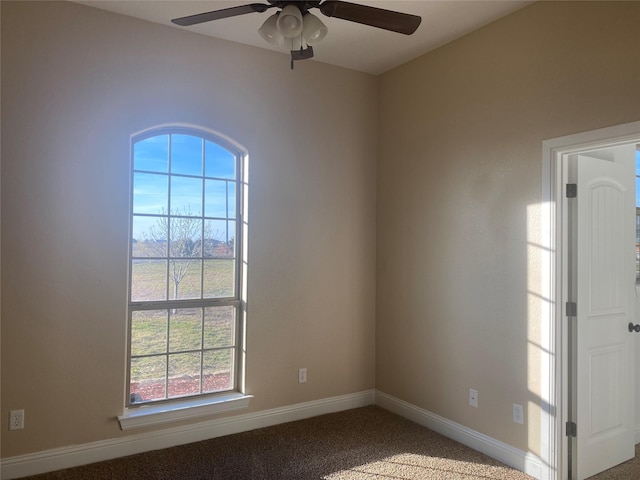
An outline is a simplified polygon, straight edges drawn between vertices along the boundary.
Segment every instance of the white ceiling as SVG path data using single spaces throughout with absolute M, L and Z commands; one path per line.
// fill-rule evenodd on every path
M 408 36 L 335 18 L 324 17 L 317 9 L 314 13 L 328 26 L 329 32 L 322 42 L 314 47 L 314 60 L 373 74 L 380 74 L 464 35 L 533 2 L 529 0 L 351 0 L 352 3 L 361 3 L 381 8 L 414 14 L 422 17 L 422 23 L 413 35 Z M 257 0 L 239 1 L 213 0 L 77 0 L 78 3 L 145 20 L 223 39 L 272 50 L 279 51 L 260 37 L 257 30 L 273 11 L 243 15 L 210 22 L 190 27 L 179 27 L 171 23 L 170 19 L 250 3 L 268 3 Z

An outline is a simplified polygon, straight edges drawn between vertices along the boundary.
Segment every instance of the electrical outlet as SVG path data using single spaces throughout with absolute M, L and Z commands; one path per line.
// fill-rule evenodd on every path
M 469 405 L 473 407 L 478 407 L 478 391 L 470 388 L 469 393 Z
M 307 381 L 307 369 L 305 368 L 300 368 L 298 374 L 298 382 L 301 383 L 306 383 Z
M 24 410 L 13 410 L 9 412 L 9 430 L 18 430 L 24 428 Z
M 516 423 L 520 424 L 524 424 L 524 418 L 523 405 L 513 404 L 513 421 Z

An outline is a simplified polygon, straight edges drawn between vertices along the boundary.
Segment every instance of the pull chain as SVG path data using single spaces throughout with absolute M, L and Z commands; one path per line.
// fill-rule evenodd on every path
M 293 70 L 294 70 L 294 66 L 293 51 L 293 44 L 294 40 L 292 37 L 291 42 L 291 56 L 290 69 Z

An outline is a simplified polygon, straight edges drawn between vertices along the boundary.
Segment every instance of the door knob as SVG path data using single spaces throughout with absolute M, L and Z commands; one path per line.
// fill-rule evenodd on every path
M 631 321 L 628 325 L 628 329 L 630 333 L 635 331 L 636 332 L 640 333 L 640 324 L 636 324 L 634 325 Z

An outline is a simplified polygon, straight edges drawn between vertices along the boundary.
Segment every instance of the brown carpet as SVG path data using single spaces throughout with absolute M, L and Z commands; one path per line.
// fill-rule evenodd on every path
M 34 480 L 287 480 L 488 480 L 532 480 L 532 477 L 504 465 L 489 457 L 378 407 L 371 406 L 289 423 L 176 447 L 59 471 L 27 478 Z M 640 479 L 640 455 L 633 460 L 594 477 L 589 480 L 623 480 Z
M 371 406 L 289 423 L 195 443 L 30 477 L 31 480 L 192 480 L 339 480 L 457 479 L 474 480 L 500 479 L 511 480 L 533 480 L 530 476 L 508 467 L 493 459 L 378 407 Z

